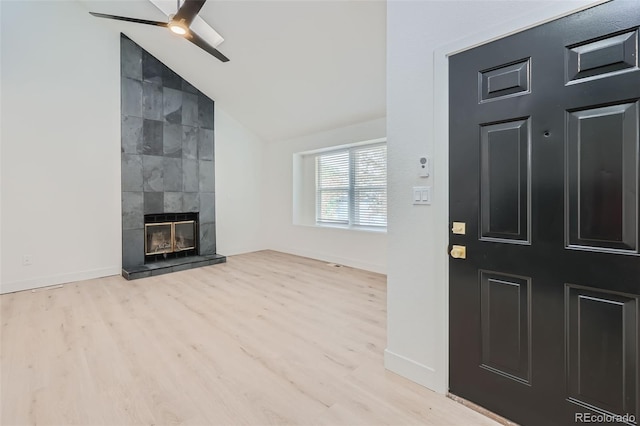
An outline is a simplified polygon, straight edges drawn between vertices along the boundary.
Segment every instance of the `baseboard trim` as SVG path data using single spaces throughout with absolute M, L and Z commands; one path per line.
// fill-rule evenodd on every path
M 267 250 L 271 250 L 294 255 L 311 258 L 312 259 L 338 264 L 368 271 L 381 274 L 386 275 L 386 265 L 375 264 L 339 256 L 307 250 L 291 249 L 279 247 L 274 247 Z
M 459 403 L 489 418 L 503 425 L 508 426 L 519 426 L 519 424 L 513 422 L 483 407 L 456 395 L 451 393 L 447 393 L 447 397 L 458 403 Z
M 446 394 L 448 390 L 446 385 L 443 381 L 440 374 L 433 368 L 393 352 L 385 348 L 384 355 L 384 364 L 385 368 L 410 380 L 441 394 Z
M 16 281 L 0 284 L 0 294 L 10 293 L 20 291 L 29 290 L 37 288 L 46 287 L 73 282 L 86 280 L 121 274 L 121 266 L 111 266 L 113 267 L 102 268 L 52 276 L 41 277 L 20 281 Z
M 260 247 L 236 247 L 224 245 L 217 244 L 216 246 L 217 252 L 221 253 L 226 257 L 238 255 L 256 252 L 260 251 L 269 250 L 268 248 Z

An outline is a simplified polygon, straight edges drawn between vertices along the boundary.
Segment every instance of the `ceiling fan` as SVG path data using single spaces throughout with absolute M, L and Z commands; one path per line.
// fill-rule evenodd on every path
M 168 28 L 174 33 L 182 36 L 186 39 L 223 62 L 227 62 L 230 60 L 214 47 L 188 28 L 203 6 L 206 0 L 185 0 L 181 7 L 180 0 L 177 0 L 177 14 L 169 16 L 169 22 L 162 22 L 139 19 L 92 12 L 90 14 L 97 17 L 124 21 Z

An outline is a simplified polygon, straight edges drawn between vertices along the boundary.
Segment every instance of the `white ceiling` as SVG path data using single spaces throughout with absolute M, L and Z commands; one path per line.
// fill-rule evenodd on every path
M 231 59 L 229 63 L 222 63 L 190 43 L 161 28 L 95 18 L 97 25 L 104 25 L 124 33 L 217 102 L 218 106 L 266 141 L 276 141 L 386 116 L 386 4 L 383 0 L 363 1 L 334 1 L 208 0 L 199 15 L 225 38 L 217 48 Z M 165 16 L 147 0 L 109 1 L 79 0 L 91 11 L 149 19 L 166 20 Z

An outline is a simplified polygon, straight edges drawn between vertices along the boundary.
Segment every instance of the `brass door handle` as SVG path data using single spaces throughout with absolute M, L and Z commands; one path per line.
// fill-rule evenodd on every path
M 453 258 L 460 259 L 466 259 L 466 248 L 465 246 L 453 245 L 450 254 Z

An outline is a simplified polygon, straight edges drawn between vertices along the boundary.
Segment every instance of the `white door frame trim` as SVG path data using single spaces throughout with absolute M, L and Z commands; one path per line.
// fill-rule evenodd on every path
M 432 138 L 434 146 L 434 169 L 438 170 L 434 184 L 434 193 L 438 195 L 438 201 L 434 204 L 435 226 L 434 237 L 436 248 L 434 278 L 436 283 L 442 283 L 435 287 L 436 297 L 442 307 L 439 318 L 433 319 L 443 326 L 438 328 L 435 345 L 435 365 L 440 366 L 440 371 L 435 372 L 436 383 L 431 387 L 435 392 L 446 393 L 449 388 L 449 301 L 448 294 L 449 290 L 448 255 L 446 251 L 449 240 L 449 134 L 448 130 L 449 124 L 448 57 L 452 55 L 545 23 L 609 1 L 605 0 L 586 1 L 577 2 L 577 7 L 567 9 L 567 2 L 558 2 L 550 5 L 543 10 L 483 31 L 446 45 L 434 51 L 434 122 Z

